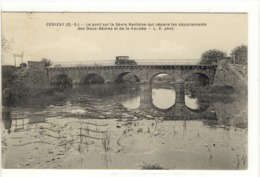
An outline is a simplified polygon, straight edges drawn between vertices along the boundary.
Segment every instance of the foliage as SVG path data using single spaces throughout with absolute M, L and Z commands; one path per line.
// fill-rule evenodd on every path
M 165 168 L 162 167 L 158 164 L 148 164 L 147 162 L 143 162 L 143 164 L 142 169 L 151 170 L 160 170 Z
M 13 40 L 9 40 L 7 39 L 3 36 L 2 35 L 1 42 L 2 56 L 3 57 L 5 56 L 3 54 L 6 52 L 10 52 L 12 48 L 12 46 L 14 42 Z
M 3 79 L 2 85 L 3 91 L 6 88 L 14 87 L 14 88 L 18 86 L 22 86 L 22 82 L 21 82 L 23 77 L 27 74 L 27 69 L 25 68 L 19 68 L 3 66 L 2 69 L 2 81 Z M 15 85 L 18 84 L 20 85 Z
M 3 90 L 9 86 L 13 81 L 15 78 L 14 71 L 15 73 L 15 67 L 9 66 L 11 67 L 6 66 L 2 66 L 2 90 Z
M 8 40 L 3 36 L 2 35 L 1 43 L 2 47 L 2 51 L 7 52 L 9 52 L 11 49 L 11 45 L 15 42 L 12 40 Z
M 13 74 L 15 78 L 17 81 L 21 81 L 27 76 L 29 72 L 29 68 L 25 68 L 24 66 L 24 68 L 18 67 L 17 68 Z
M 67 96 L 62 93 L 63 92 L 65 88 L 59 87 L 48 89 L 34 89 L 27 85 L 25 80 L 28 73 L 29 68 L 25 67 L 17 67 L 17 68 L 13 66 L 3 66 L 2 69 L 2 91 L 3 89 L 2 95 L 3 97 L 2 102 L 4 106 L 18 106 L 16 105 L 22 106 L 30 104 L 40 104 L 59 101 L 63 101 L 66 97 Z
M 186 78 L 186 82 L 187 81 L 194 83 L 192 85 L 200 86 L 204 86 L 209 85 L 209 78 L 206 76 L 202 74 L 194 74 Z
M 235 90 L 232 86 L 228 85 L 213 85 L 210 90 L 210 93 L 216 93 L 228 95 L 232 94 L 236 91 Z
M 242 46 L 238 46 L 233 49 L 231 53 L 231 55 L 233 58 L 234 61 L 235 59 L 235 63 L 238 64 L 246 65 L 248 60 L 248 47 L 245 45 L 240 45 Z
M 3 94 L 3 105 L 8 106 L 14 105 L 15 104 L 19 104 L 22 100 L 24 98 L 28 97 L 30 95 L 29 88 L 26 87 L 21 81 L 15 80 L 9 85 L 4 89 Z
M 210 49 L 212 50 L 208 50 L 203 53 L 202 54 L 200 64 L 211 64 L 215 62 L 219 59 L 222 59 L 226 57 L 228 55 L 223 51 L 215 49 Z
M 209 85 L 205 86 L 195 85 L 194 84 L 190 86 L 189 85 L 186 87 L 187 91 L 191 92 L 192 95 L 201 95 L 214 94 L 227 95 L 231 95 L 236 93 L 236 91 L 232 86 L 228 85 Z
M 242 118 L 244 117 L 237 117 L 234 122 L 235 126 L 235 127 L 244 129 L 248 127 L 248 124 L 247 119 Z
M 2 85 L 4 96 L 3 94 L 4 98 L 3 100 L 5 104 L 6 103 L 9 101 L 18 101 L 20 98 L 25 97 L 29 94 L 29 89 L 24 85 L 23 81 L 23 77 L 27 75 L 27 68 L 23 68 L 7 67 L 3 67 L 2 77 L 3 83 L 2 81 Z
M 51 60 L 50 59 L 42 58 L 41 62 L 44 62 L 45 63 L 45 67 L 51 66 L 52 64 Z
M 72 82 L 70 78 L 66 75 L 62 74 L 55 76 L 55 78 L 53 78 L 51 82 L 53 86 L 61 88 L 65 88 L 63 89 L 70 87 L 68 88 L 72 87 Z

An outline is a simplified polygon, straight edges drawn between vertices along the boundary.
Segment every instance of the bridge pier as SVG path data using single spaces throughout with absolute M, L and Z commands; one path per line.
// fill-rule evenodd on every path
M 181 79 L 180 79 L 176 81 L 175 84 L 176 100 L 175 102 L 176 106 L 184 106 L 185 104 L 185 81 Z
M 141 81 L 140 84 L 140 105 L 139 109 L 146 111 L 150 111 L 148 110 L 152 109 L 152 90 L 151 83 L 147 80 L 143 81 Z
M 79 88 L 80 86 L 80 82 L 77 80 L 76 80 L 72 82 L 72 88 L 75 89 Z
M 185 81 L 181 79 L 180 79 L 175 82 L 175 91 L 176 95 L 175 106 L 174 105 L 175 109 L 173 110 L 174 112 L 174 117 L 178 119 L 181 119 L 185 117 L 184 113 L 185 105 Z

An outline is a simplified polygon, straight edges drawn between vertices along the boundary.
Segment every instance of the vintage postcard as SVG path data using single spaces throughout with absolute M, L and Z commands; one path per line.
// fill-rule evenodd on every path
M 97 13 L 55 12 L 2 12 L 2 151 L 2 168 L 7 169 L 115 169 L 142 170 L 239 170 L 246 171 L 248 167 L 248 13 Z

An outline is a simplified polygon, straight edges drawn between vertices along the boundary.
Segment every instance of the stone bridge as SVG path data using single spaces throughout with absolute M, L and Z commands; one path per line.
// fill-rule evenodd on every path
M 141 65 L 129 66 L 123 65 L 121 66 L 98 66 L 64 67 L 51 67 L 47 68 L 47 74 L 49 83 L 52 83 L 57 77 L 62 76 L 66 76 L 71 82 L 73 86 L 80 84 L 84 82 L 84 80 L 88 79 L 94 76 L 99 76 L 103 79 L 104 83 L 112 83 L 122 79 L 124 75 L 131 73 L 135 75 L 141 83 L 147 82 L 151 83 L 152 79 L 159 74 L 167 74 L 171 76 L 175 80 L 185 80 L 189 77 L 193 75 L 199 75 L 203 76 L 207 80 L 209 84 L 213 84 L 217 65 Z
M 217 65 L 203 65 L 189 64 L 175 65 L 171 64 L 167 65 L 120 65 L 100 66 L 96 66 L 60 67 L 48 67 L 46 68 L 42 62 L 28 62 L 28 72 L 24 80 L 27 85 L 31 88 L 35 88 L 40 89 L 47 88 L 52 85 L 53 82 L 58 79 L 64 79 L 64 77 L 69 81 L 74 88 L 81 84 L 85 84 L 87 79 L 89 79 L 94 76 L 100 76 L 105 83 L 113 83 L 121 80 L 125 75 L 130 73 L 134 75 L 140 82 L 140 89 L 141 93 L 140 102 L 140 109 L 148 111 L 155 108 L 152 104 L 152 91 L 151 84 L 154 77 L 160 74 L 167 74 L 173 78 L 173 84 L 175 88 L 176 96 L 175 105 L 167 110 L 159 110 L 170 116 L 168 117 L 181 118 L 186 117 L 187 119 L 196 117 L 194 111 L 189 110 L 185 104 L 185 83 L 189 82 L 188 77 L 196 75 L 202 76 L 206 79 L 208 84 L 213 84 L 217 69 Z M 198 113 L 197 117 L 202 115 Z M 206 118 L 209 115 L 205 113 Z

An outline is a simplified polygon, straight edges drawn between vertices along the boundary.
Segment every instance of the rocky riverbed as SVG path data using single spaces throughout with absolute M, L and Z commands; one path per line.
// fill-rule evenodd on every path
M 155 110 L 144 111 L 137 109 L 133 110 L 125 108 L 121 103 L 117 103 L 108 104 L 109 100 L 89 98 L 80 98 L 82 101 L 67 102 L 38 109 L 26 108 L 16 108 L 11 110 L 12 122 L 11 133 L 4 129 L 2 138 L 3 168 L 35 168 L 44 169 L 48 168 L 93 169 L 146 169 L 152 168 L 175 169 L 247 169 L 247 129 L 215 123 L 205 120 L 177 120 L 173 121 L 167 120 Z

